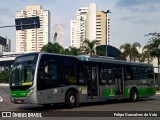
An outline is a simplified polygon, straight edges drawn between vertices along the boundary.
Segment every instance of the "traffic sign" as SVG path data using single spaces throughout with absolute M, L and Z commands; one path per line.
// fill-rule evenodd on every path
M 31 29 L 36 28 L 40 28 L 40 23 L 38 15 L 37 17 L 33 17 L 21 18 L 15 19 L 16 29 L 17 30 Z

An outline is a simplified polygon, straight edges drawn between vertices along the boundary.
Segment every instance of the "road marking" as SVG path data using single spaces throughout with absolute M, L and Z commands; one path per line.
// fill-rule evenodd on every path
M 0 102 L 3 102 L 3 99 L 0 95 Z

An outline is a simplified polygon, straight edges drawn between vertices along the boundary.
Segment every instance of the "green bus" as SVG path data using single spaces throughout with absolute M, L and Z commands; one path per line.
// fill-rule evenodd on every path
M 147 97 L 155 95 L 156 91 L 155 87 L 154 70 L 153 65 L 149 64 L 122 61 L 111 58 L 101 57 L 92 57 L 84 55 L 78 56 L 73 56 L 56 54 L 36 52 L 37 53 L 30 53 L 21 55 L 16 58 L 12 67 L 12 71 L 10 81 L 10 97 L 12 102 L 17 104 L 30 103 L 44 105 L 49 105 L 57 103 L 65 103 L 68 107 L 73 108 L 79 105 L 79 103 L 90 102 L 102 101 L 106 101 L 110 99 L 116 99 L 129 98 L 133 101 L 137 101 L 141 97 Z

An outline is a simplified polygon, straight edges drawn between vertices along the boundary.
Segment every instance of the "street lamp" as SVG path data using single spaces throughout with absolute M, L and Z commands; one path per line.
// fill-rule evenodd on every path
M 106 58 L 107 56 L 107 39 L 108 27 L 108 13 L 111 13 L 110 10 L 105 11 L 107 12 L 103 11 L 101 12 L 105 13 L 106 17 Z

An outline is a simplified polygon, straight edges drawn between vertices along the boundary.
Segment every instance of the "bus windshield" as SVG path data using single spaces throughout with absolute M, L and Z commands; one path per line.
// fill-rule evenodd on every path
M 37 57 L 38 55 L 33 54 L 33 55 L 22 56 L 15 59 L 14 63 L 12 67 L 12 69 L 10 81 L 10 86 L 31 86 L 33 83 L 34 74 L 36 65 Z

